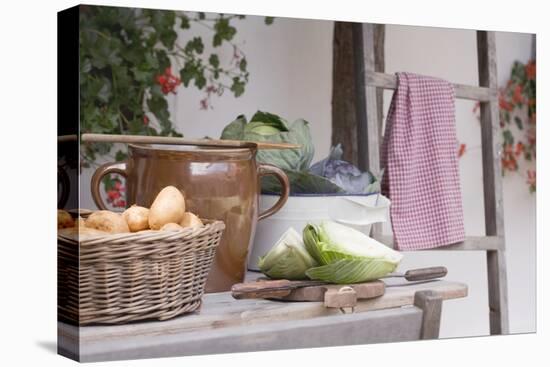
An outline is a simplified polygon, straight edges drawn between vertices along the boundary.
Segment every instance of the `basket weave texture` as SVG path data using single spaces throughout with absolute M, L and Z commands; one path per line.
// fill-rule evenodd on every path
M 80 238 L 80 241 L 60 235 L 58 239 L 58 315 L 60 319 L 81 325 L 97 323 L 102 324 L 115 324 L 147 319 L 165 320 L 181 314 L 194 311 L 200 307 L 206 279 L 225 226 L 222 221 L 206 221 L 206 226 L 198 228 L 187 228 L 179 232 L 157 231 L 145 231 L 134 233 L 115 234 L 97 237 Z

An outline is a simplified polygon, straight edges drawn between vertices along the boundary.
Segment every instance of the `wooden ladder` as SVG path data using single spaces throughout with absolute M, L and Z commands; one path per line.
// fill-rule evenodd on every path
M 478 237 L 467 236 L 464 242 L 436 249 L 422 251 L 467 251 L 478 250 L 486 252 L 487 260 L 490 334 L 505 334 L 509 333 L 508 322 L 507 279 L 506 269 L 500 153 L 501 147 L 498 136 L 500 130 L 497 82 L 495 32 L 477 31 L 477 39 L 479 86 L 454 84 L 456 98 L 480 101 L 481 114 L 482 157 L 485 221 L 486 236 Z M 374 24 L 354 24 L 354 43 L 356 64 L 356 94 L 359 166 L 363 169 L 367 168 L 378 177 L 380 173 L 380 147 L 381 135 L 378 117 L 378 107 L 376 99 L 377 88 L 396 89 L 397 81 L 395 76 L 375 71 Z M 388 245 L 393 246 L 392 236 L 381 236 L 381 226 L 374 226 L 373 237 Z

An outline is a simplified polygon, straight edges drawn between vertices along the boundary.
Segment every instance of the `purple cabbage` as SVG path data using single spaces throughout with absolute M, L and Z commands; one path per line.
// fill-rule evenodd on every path
M 363 172 L 358 168 L 352 164 L 341 159 L 343 154 L 342 146 L 339 144 L 332 148 L 328 157 L 312 165 L 310 169 L 310 173 L 327 178 L 330 181 L 344 190 L 347 194 L 365 194 L 379 192 L 379 186 L 378 182 L 374 176 L 368 172 Z

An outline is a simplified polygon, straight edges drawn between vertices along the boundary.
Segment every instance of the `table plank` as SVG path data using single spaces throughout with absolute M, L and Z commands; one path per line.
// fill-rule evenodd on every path
M 206 294 L 203 298 L 203 305 L 200 312 L 181 316 L 167 321 L 152 321 L 121 325 L 105 326 L 88 326 L 77 328 L 63 323 L 59 323 L 59 332 L 65 341 L 80 338 L 80 344 L 97 340 L 108 340 L 133 336 L 152 336 L 185 332 L 211 330 L 230 327 L 245 326 L 282 321 L 296 320 L 341 314 L 338 309 L 325 308 L 322 302 L 289 302 L 254 299 L 236 300 L 232 298 L 229 292 Z M 414 304 L 414 295 L 416 291 L 425 290 L 431 290 L 442 296 L 443 300 L 465 297 L 467 293 L 467 286 L 461 283 L 446 281 L 436 281 L 398 287 L 387 287 L 385 295 L 374 299 L 360 300 L 355 308 L 355 312 L 361 312 L 400 307 Z
M 342 314 L 329 317 L 321 317 L 302 320 L 291 320 L 283 322 L 224 328 L 206 331 L 195 331 L 161 335 L 153 337 L 145 336 L 136 336 L 113 340 L 99 340 L 84 343 L 81 348 L 80 361 L 85 362 L 194 355 L 286 349 L 321 347 L 418 340 L 423 311 L 416 307 L 401 308 L 350 314 Z

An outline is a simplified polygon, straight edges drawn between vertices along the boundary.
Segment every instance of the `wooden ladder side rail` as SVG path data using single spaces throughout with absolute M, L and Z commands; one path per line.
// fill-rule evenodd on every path
M 507 281 L 503 211 L 501 163 L 501 143 L 499 138 L 500 134 L 498 96 L 493 95 L 489 101 L 480 101 L 480 113 L 482 148 L 483 186 L 484 192 L 485 226 L 487 236 L 498 236 L 502 238 L 501 248 L 497 250 L 487 251 L 488 291 L 489 295 L 490 323 L 490 334 L 509 334 Z M 496 91 L 498 87 L 497 78 L 496 49 L 495 32 L 477 31 L 477 41 L 479 81 L 480 86 L 489 88 Z
M 479 86 L 471 86 L 454 84 L 456 97 L 480 101 L 482 146 L 483 183 L 486 237 L 467 237 L 464 242 L 441 248 L 441 250 L 479 250 L 486 251 L 487 261 L 490 334 L 505 334 L 509 333 L 507 283 L 503 218 L 501 171 L 499 131 L 499 118 L 496 63 L 496 45 L 494 32 L 477 31 L 478 68 L 479 72 Z M 358 133 L 359 165 L 361 169 L 368 169 L 378 177 L 380 173 L 380 145 L 381 137 L 377 121 L 376 88 L 396 89 L 396 76 L 376 72 L 374 61 L 374 25 L 369 23 L 356 25 L 355 34 L 360 33 L 360 37 L 354 36 L 354 42 L 357 55 L 355 59 L 364 61 L 356 66 L 356 92 Z M 391 237 L 383 239 L 380 225 L 374 225 L 372 235 L 376 238 L 382 238 L 385 243 L 392 243 Z

